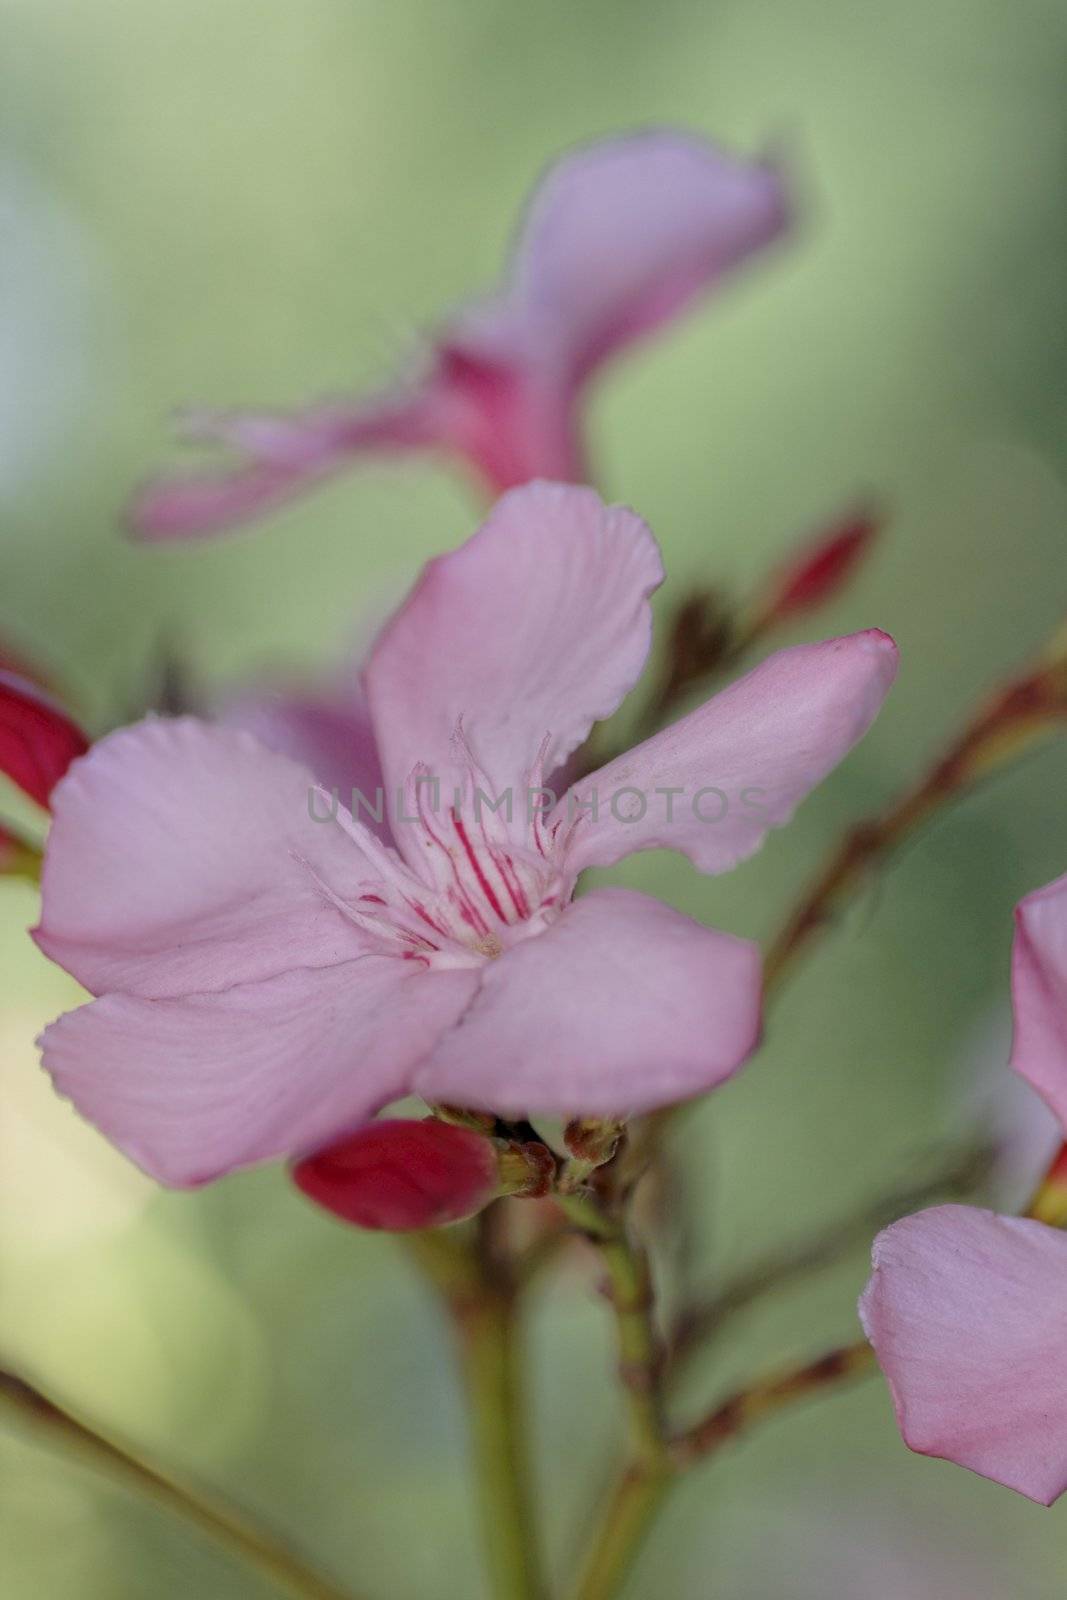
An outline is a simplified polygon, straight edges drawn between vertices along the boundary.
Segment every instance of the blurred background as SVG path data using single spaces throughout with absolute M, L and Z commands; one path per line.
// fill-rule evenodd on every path
M 807 637 L 876 624 L 898 636 L 904 670 L 870 739 L 756 860 L 719 882 L 658 855 L 629 863 L 625 878 L 718 925 L 766 939 L 833 839 L 919 771 L 978 696 L 1031 654 L 1065 614 L 1067 7 L 1055 0 L 899 0 L 891 7 L 818 0 L 547 0 L 529 8 L 483 0 L 3 0 L 0 70 L 0 639 L 50 668 L 93 729 L 137 711 L 167 658 L 181 657 L 206 689 L 239 683 L 267 665 L 328 668 L 430 554 L 467 536 L 481 510 L 467 483 L 428 463 L 360 467 L 251 532 L 201 547 L 134 548 L 119 529 L 130 485 L 172 454 L 166 416 L 177 403 L 282 405 L 374 384 L 449 305 L 494 281 L 522 199 L 544 163 L 571 142 L 649 122 L 679 123 L 788 162 L 799 198 L 798 232 L 690 318 L 612 369 L 592 397 L 590 425 L 601 488 L 642 512 L 662 541 L 670 574 L 660 614 L 693 582 L 751 585 L 788 545 L 866 493 L 890 512 L 884 539 L 854 586 L 810 625 Z M 368 1600 L 467 1600 L 484 1594 L 448 1348 L 434 1308 L 390 1239 L 351 1233 L 310 1208 L 276 1168 L 241 1175 L 198 1194 L 161 1194 L 53 1098 L 36 1065 L 33 1036 L 80 994 L 30 946 L 34 892 L 0 884 L 0 1350 L 52 1392 L 173 1466 L 221 1488 L 308 1548 Z M 677 1142 L 701 1279 L 708 1281 L 892 1188 L 971 1126 L 976 1098 L 1003 1079 L 1012 904 L 1067 867 L 1067 748 L 1055 743 L 946 815 L 894 863 L 791 982 L 759 1060 L 697 1115 Z M 1067 1517 L 903 1449 L 880 1380 L 776 1418 L 684 1484 L 626 1592 L 693 1600 L 1051 1600 L 1062 1593 Z M 18 1433 L 0 1436 L 0 1591 L 6 1600 L 269 1600 L 270 1587 L 159 1514 Z M 545 1286 L 530 1337 L 537 1439 L 553 1561 L 563 1567 L 619 1436 L 604 1315 L 574 1274 Z M 690 1389 L 703 1402 L 752 1370 L 856 1337 L 854 1300 L 867 1272 L 863 1254 L 742 1318 Z

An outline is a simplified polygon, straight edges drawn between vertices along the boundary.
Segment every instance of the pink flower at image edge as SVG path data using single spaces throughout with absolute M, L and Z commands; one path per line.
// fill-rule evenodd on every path
M 911 1449 L 952 1461 L 1048 1506 L 1067 1490 L 1067 1365 L 1063 1337 L 1067 1324 L 1067 1236 L 1042 1222 L 958 1206 L 943 1206 L 904 1219 L 884 1231 L 875 1243 L 872 1275 L 861 1301 L 861 1318 L 891 1387 L 900 1432 Z M 1067 1125 L 1067 876 L 1027 896 L 1017 908 L 1012 967 L 1014 1037 L 1011 1063 Z

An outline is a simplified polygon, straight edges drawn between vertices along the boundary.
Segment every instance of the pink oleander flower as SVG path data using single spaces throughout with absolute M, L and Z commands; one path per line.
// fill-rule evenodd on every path
M 1067 1363 L 1064 1358 L 1064 1331 L 1067 1327 L 1067 1235 L 1044 1223 L 960 1206 L 941 1206 L 891 1225 L 875 1242 L 872 1275 L 860 1303 L 861 1318 L 890 1385 L 901 1435 L 912 1450 L 955 1462 L 1045 1505 L 1067 1491 Z M 1061 1119 L 1067 1120 L 1067 876 L 1024 898 L 1017 909 L 1012 978 L 1015 1029 L 1011 1065 L 1040 1093 Z M 1067 1159 L 1061 1159 L 1059 1181 L 1067 1188 Z
M 578 482 L 587 477 L 579 404 L 586 385 L 607 359 L 680 315 L 703 293 L 783 231 L 788 219 L 782 178 L 770 165 L 730 157 L 699 136 L 670 130 L 654 130 L 588 145 L 563 157 L 544 176 L 525 215 L 505 280 L 495 294 L 458 310 L 436 336 L 423 366 L 394 389 L 365 400 L 324 403 L 293 414 L 193 411 L 184 420 L 189 439 L 221 445 L 241 457 L 235 468 L 153 480 L 139 493 L 130 512 L 133 529 L 141 538 L 159 540 L 212 535 L 262 515 L 370 451 L 442 450 L 466 460 L 495 492 L 539 477 Z
M 373 646 L 363 677 L 393 824 L 390 846 L 349 810 L 315 787 L 312 774 L 245 732 L 196 721 L 151 719 L 102 739 L 56 790 L 37 943 L 99 998 L 55 1022 L 42 1036 L 43 1059 L 61 1093 L 147 1171 L 169 1185 L 192 1185 L 254 1161 L 309 1153 L 346 1135 L 403 1094 L 508 1115 L 627 1115 L 688 1097 L 724 1082 L 751 1053 L 759 1030 L 759 961 L 755 948 L 630 889 L 603 887 L 572 900 L 579 874 L 647 848 L 677 848 L 706 873 L 723 872 L 749 856 L 868 729 L 896 673 L 896 647 L 878 631 L 782 651 L 691 714 L 577 784 L 557 801 L 540 787 L 635 685 L 651 644 L 650 596 L 663 578 L 658 548 L 643 521 L 586 489 L 537 483 L 505 495 L 466 545 L 433 561 Z

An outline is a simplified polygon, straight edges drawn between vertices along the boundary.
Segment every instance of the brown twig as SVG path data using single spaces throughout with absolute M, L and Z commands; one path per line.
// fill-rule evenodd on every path
M 794 1401 L 812 1396 L 820 1390 L 872 1372 L 877 1365 L 873 1349 L 865 1339 L 836 1349 L 814 1360 L 745 1385 L 672 1441 L 671 1454 L 677 1466 L 683 1469 L 708 1456 L 754 1422 Z
M 766 954 L 764 966 L 764 993 L 775 989 L 815 934 L 827 925 L 872 864 L 895 848 L 948 802 L 1026 748 L 1067 716 L 1067 695 L 1060 665 L 1042 660 L 980 707 L 950 748 L 916 784 L 905 792 L 880 818 L 871 819 L 853 828 L 835 849 Z
M 989 1148 L 971 1149 L 957 1154 L 952 1164 L 864 1205 L 817 1237 L 779 1249 L 746 1269 L 713 1296 L 684 1308 L 676 1319 L 669 1342 L 669 1372 L 674 1379 L 686 1362 L 720 1331 L 727 1320 L 760 1300 L 763 1296 L 837 1263 L 860 1246 L 868 1245 L 874 1234 L 898 1219 L 942 1196 L 963 1197 L 973 1193 L 990 1171 L 993 1153 Z

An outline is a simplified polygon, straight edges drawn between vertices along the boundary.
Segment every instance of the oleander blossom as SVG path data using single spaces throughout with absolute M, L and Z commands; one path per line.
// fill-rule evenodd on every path
M 872 1275 L 860 1303 L 861 1318 L 889 1383 L 902 1436 L 910 1449 L 956 1463 L 1047 1506 L 1067 1490 L 1067 1363 L 1064 1358 L 1064 1331 L 1067 1326 L 1067 1236 L 1044 1222 L 960 1206 L 941 1206 L 904 1219 L 884 1231 L 875 1242 Z M 1067 876 L 1026 897 L 1017 908 L 1012 964 L 1014 1035 L 1011 1064 L 1043 1097 L 1061 1119 L 1067 1118 Z M 1054 1181 L 1067 1188 L 1067 1161 L 1062 1160 Z
M 431 562 L 372 648 L 363 679 L 393 820 L 389 844 L 339 804 L 317 815 L 313 774 L 239 729 L 153 718 L 101 740 L 56 790 L 37 942 L 98 997 L 45 1030 L 42 1057 L 60 1091 L 147 1171 L 168 1184 L 192 1185 L 253 1161 L 312 1152 L 357 1128 L 405 1093 L 500 1114 L 626 1115 L 692 1096 L 725 1081 L 751 1053 L 759 1030 L 759 961 L 753 946 L 626 888 L 599 888 L 572 901 L 579 873 L 646 848 L 673 847 L 711 874 L 744 860 L 868 729 L 896 672 L 895 646 L 877 631 L 783 651 L 663 732 L 579 782 L 551 808 L 499 805 L 506 792 L 536 790 L 617 706 L 639 677 L 651 642 L 650 596 L 663 578 L 658 548 L 643 521 L 584 488 L 536 483 L 506 494 L 467 544 Z M 760 799 L 706 815 L 668 799 L 709 785 Z M 642 811 L 633 794 L 669 796 Z M 595 804 L 625 791 L 626 807 Z
M 587 477 L 579 404 L 587 383 L 610 357 L 678 317 L 702 294 L 781 234 L 788 222 L 783 180 L 769 164 L 735 158 L 695 135 L 665 128 L 604 140 L 566 154 L 543 176 L 523 220 L 505 280 L 494 294 L 459 309 L 433 339 L 429 356 L 398 386 L 364 400 L 323 403 L 293 414 L 195 410 L 185 413 L 182 430 L 190 441 L 223 446 L 239 458 L 233 468 L 154 479 L 135 498 L 130 521 L 139 537 L 156 540 L 211 536 L 266 513 L 367 453 L 439 450 L 467 461 L 494 492 L 540 477 L 579 482 Z

